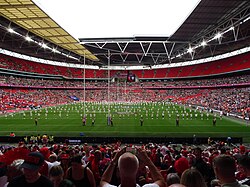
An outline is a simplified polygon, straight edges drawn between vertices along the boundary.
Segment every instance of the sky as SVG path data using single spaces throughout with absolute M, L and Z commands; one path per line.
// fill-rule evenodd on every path
M 201 0 L 33 0 L 35 4 L 36 4 L 64 29 L 70 34 L 77 39 L 80 38 L 105 38 L 143 36 L 171 36 L 185 20 Z

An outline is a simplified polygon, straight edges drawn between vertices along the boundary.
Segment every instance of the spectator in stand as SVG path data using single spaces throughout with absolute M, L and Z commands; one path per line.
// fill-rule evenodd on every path
M 241 185 L 242 184 L 250 185 L 250 157 L 248 155 L 244 155 L 239 161 L 239 165 L 240 169 L 242 172 L 246 177 L 244 180 L 240 181 Z
M 107 158 L 103 157 L 103 156 L 102 152 L 101 152 L 98 147 L 98 149 L 94 151 L 94 153 L 89 159 L 89 164 L 88 164 L 90 168 L 94 175 L 96 183 L 97 183 L 98 186 L 101 179 L 101 177 L 103 173 L 107 166 L 108 162 L 107 163 Z
M 182 184 L 186 186 L 187 187 L 205 187 L 207 186 L 203 177 L 199 171 L 195 169 L 188 169 L 184 171 L 181 177 L 180 182 Z
M 154 163 L 157 168 L 161 169 L 163 161 L 163 157 L 164 157 L 162 153 L 161 152 L 160 148 L 157 148 L 156 152 L 154 156 Z
M 169 173 L 167 176 L 166 181 L 168 186 L 169 186 L 173 184 L 179 184 L 180 182 L 180 178 L 177 173 Z
M 236 164 L 234 158 L 228 155 L 223 155 L 223 154 L 214 158 L 213 163 L 214 170 L 215 174 L 221 185 L 221 186 L 226 187 L 248 187 L 248 185 L 243 185 L 239 183 L 236 179 L 235 175 L 236 169 Z
M 23 163 L 20 167 L 23 168 L 23 175 L 17 177 L 11 181 L 9 182 L 8 187 L 22 187 L 26 186 L 33 187 L 53 187 L 53 183 L 46 177 L 40 174 L 39 171 L 41 167 L 44 163 L 44 158 L 42 154 L 38 152 L 32 152 L 28 154 Z
M 106 170 L 103 175 L 100 183 L 100 187 L 111 187 L 114 185 L 109 184 L 111 180 L 112 175 L 118 163 L 118 165 L 121 179 L 121 186 L 125 187 L 129 187 L 136 186 L 136 174 L 138 170 L 139 166 L 139 160 L 144 163 L 148 166 L 151 174 L 152 179 L 154 183 L 150 184 L 145 184 L 143 187 L 149 186 L 154 187 L 152 186 L 159 187 L 163 187 L 167 186 L 160 172 L 159 171 L 147 155 L 146 151 L 139 148 L 137 150 L 137 154 L 138 158 L 133 154 L 129 152 L 125 152 L 127 148 L 124 148 L 115 154 L 115 156 Z
M 10 137 L 14 138 L 15 137 L 15 133 L 13 132 L 11 132 L 10 135 Z
M 7 187 L 7 186 L 9 182 L 13 180 L 15 178 L 23 174 L 22 171 L 21 167 L 20 169 L 21 164 L 25 161 L 22 159 L 19 159 L 15 160 L 8 166 L 7 171 L 8 183 L 7 182 L 6 185 L 3 187 Z
M 187 158 L 183 157 L 182 158 L 179 154 L 178 156 L 177 154 L 176 159 L 174 163 L 174 168 L 178 175 L 181 176 L 184 171 L 189 168 L 189 164 Z
M 241 154 L 244 155 L 246 151 L 246 148 L 241 142 L 239 148 Z
M 94 176 L 92 172 L 88 167 L 84 167 L 82 163 L 82 156 L 80 155 L 76 155 L 72 157 L 71 162 L 71 167 L 69 167 L 66 174 L 66 178 L 70 180 L 74 183 L 76 187 L 96 187 L 96 184 Z
M 59 187 L 59 184 L 63 181 L 64 173 L 63 168 L 59 165 L 55 166 L 54 166 L 50 169 L 49 174 L 49 178 L 53 183 L 54 187 Z
M 65 176 L 66 174 L 66 172 L 69 167 L 70 163 L 70 158 L 69 154 L 63 151 L 64 152 L 61 152 L 59 156 L 58 156 L 61 163 L 62 164 L 60 164 L 64 171 Z
M 214 178 L 214 174 L 212 168 L 211 166 L 210 168 L 210 165 L 206 163 L 202 157 L 202 149 L 200 147 L 196 147 L 194 150 L 195 160 L 194 158 L 192 166 L 198 170 L 202 175 L 207 183 L 208 183 Z

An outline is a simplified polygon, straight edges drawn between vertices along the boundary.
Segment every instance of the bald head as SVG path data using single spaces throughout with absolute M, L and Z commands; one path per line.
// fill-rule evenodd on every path
M 129 152 L 127 152 L 120 156 L 120 157 L 118 161 L 118 165 L 121 175 L 122 176 L 126 177 L 130 177 L 134 176 L 135 177 L 139 166 L 139 162 L 136 156 Z

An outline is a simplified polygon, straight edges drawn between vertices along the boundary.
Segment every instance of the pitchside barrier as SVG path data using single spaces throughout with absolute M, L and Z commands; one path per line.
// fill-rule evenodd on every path
M 179 138 L 181 137 L 139 137 L 88 137 L 84 137 L 84 135 L 83 135 L 79 137 L 54 137 L 54 143 L 63 143 L 72 144 L 77 145 L 75 144 L 90 143 L 113 143 L 119 141 L 123 143 L 127 143 L 142 144 L 152 142 L 156 143 L 177 144 L 207 144 L 208 140 L 208 138 L 204 137 L 195 137 L 195 141 L 193 137 Z M 212 138 L 213 142 L 219 142 L 219 141 L 227 143 L 231 143 L 235 144 L 242 143 L 242 138 L 240 137 L 221 137 L 219 138 Z M 24 136 L 19 136 L 13 137 L 7 136 L 4 136 L 0 137 L 0 143 L 17 143 L 21 141 L 24 141 Z

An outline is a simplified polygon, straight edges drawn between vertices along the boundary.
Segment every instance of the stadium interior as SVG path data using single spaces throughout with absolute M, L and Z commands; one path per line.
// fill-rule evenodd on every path
M 242 187 L 250 186 L 250 0 L 200 0 L 176 31 L 169 36 L 146 36 L 95 38 L 82 37 L 76 39 L 66 29 L 62 27 L 34 0 L 0 0 L 0 187 L 34 186 L 75 187 L 89 186 L 94 187 L 120 186 L 133 187 L 147 186 L 168 187 L 220 187 L 233 186 Z M 88 18 L 95 16 L 98 3 L 94 7 L 80 7 L 84 10 L 91 8 L 93 13 Z M 129 14 L 129 10 L 120 9 L 122 13 Z M 141 1 L 140 9 L 146 1 Z M 68 16 L 69 12 L 64 12 L 64 17 Z M 84 25 L 87 30 L 92 25 Z M 105 21 L 100 16 L 100 22 Z M 149 24 L 152 28 L 157 25 Z M 167 26 L 168 22 L 162 22 Z
M 219 120 L 219 115 L 239 122 L 235 126 L 244 126 L 236 133 L 221 133 L 213 137 L 224 139 L 231 135 L 236 141 L 250 141 L 244 128 L 249 125 L 250 105 L 249 93 L 250 85 L 250 20 L 250 1 L 239 0 L 235 1 L 219 0 L 203 0 L 199 3 L 182 24 L 170 37 L 139 36 L 120 38 L 82 38 L 76 39 L 60 26 L 31 0 L 24 1 L 16 0 L 11 1 L 3 0 L 1 4 L 0 29 L 0 72 L 1 100 L 0 107 L 2 124 L 13 125 L 12 129 L 1 129 L 2 141 L 9 141 L 9 132 L 13 131 L 18 135 L 15 140 L 21 137 L 37 133 L 54 133 L 55 137 L 66 139 L 77 136 L 82 140 L 89 137 L 91 141 L 109 141 L 109 137 L 124 138 L 130 138 L 133 130 L 119 137 L 119 132 L 124 130 L 118 128 L 105 134 L 90 133 L 94 129 L 81 129 L 82 118 L 87 117 L 90 124 L 96 113 L 87 108 L 87 103 L 102 103 L 107 106 L 103 120 L 112 113 L 115 122 L 123 124 L 116 119 L 123 117 L 117 114 L 124 113 L 116 109 L 111 111 L 113 103 L 135 103 L 135 105 L 127 109 L 132 110 L 137 107 L 137 103 L 166 103 L 166 111 L 174 105 L 190 108 L 190 114 L 198 110 L 202 113 L 208 112 L 211 117 L 216 113 Z M 15 123 L 28 123 L 33 126 L 33 118 L 37 117 L 39 122 L 46 123 L 38 115 L 36 111 L 48 110 L 46 108 L 65 106 L 78 103 L 81 107 L 79 118 L 80 129 L 76 129 L 75 134 L 68 134 L 47 130 L 32 129 L 26 132 L 25 128 L 18 131 L 14 129 Z M 152 133 L 152 137 L 145 129 L 146 140 L 159 137 L 159 141 L 165 141 L 169 138 L 181 138 L 181 141 L 193 142 L 193 134 L 197 134 L 204 142 L 213 130 L 206 133 L 192 131 L 186 134 L 184 128 L 180 132 L 176 131 L 175 137 L 167 131 L 162 134 Z M 173 124 L 174 129 L 175 120 L 183 115 L 176 110 L 173 117 L 169 117 L 169 122 L 159 122 Z M 146 117 L 138 112 L 145 109 L 134 110 L 133 117 L 139 121 L 139 116 Z M 152 115 L 154 119 L 163 113 L 158 108 Z M 30 121 L 21 122 L 26 114 L 29 113 Z M 143 142 L 137 138 L 138 134 L 133 137 L 135 142 Z M 148 121 L 148 126 L 158 122 Z M 100 126 L 106 125 L 97 120 Z M 130 126 L 134 126 L 136 122 L 131 122 Z M 9 120 L 10 117 L 18 120 Z M 146 112 L 145 115 L 151 115 Z

